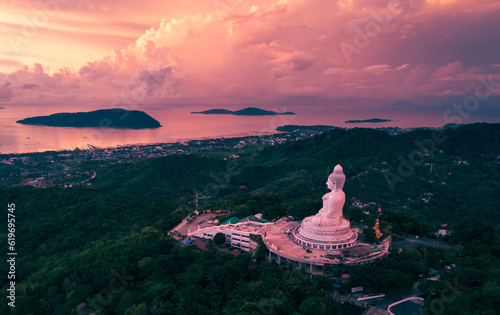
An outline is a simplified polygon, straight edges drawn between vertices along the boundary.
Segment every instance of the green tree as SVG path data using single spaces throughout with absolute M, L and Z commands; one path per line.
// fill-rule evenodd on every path
M 220 232 L 216 234 L 213 239 L 213 242 L 218 245 L 223 245 L 226 241 L 226 237 L 224 233 L 220 233 Z
M 147 303 L 141 303 L 138 305 L 133 305 L 130 307 L 125 311 L 125 315 L 147 315 L 148 313 Z
M 294 200 L 286 203 L 285 205 L 288 214 L 294 217 L 301 219 L 307 216 L 309 216 L 317 212 L 321 207 L 321 202 L 319 201 L 303 198 L 305 199 Z
M 339 314 L 340 310 L 340 306 L 330 297 L 319 297 L 310 297 L 304 300 L 300 305 L 300 310 L 303 315 L 319 315 L 317 314 L 326 315 L 332 315 Z
M 493 309 L 497 309 L 498 305 L 498 303 L 500 300 L 500 286 L 495 282 L 488 281 L 484 287 L 482 292 L 484 305 L 489 307 Z
M 365 235 L 366 239 L 367 242 L 371 243 L 375 243 L 377 242 L 376 233 L 374 229 L 369 227 L 363 230 L 363 234 Z

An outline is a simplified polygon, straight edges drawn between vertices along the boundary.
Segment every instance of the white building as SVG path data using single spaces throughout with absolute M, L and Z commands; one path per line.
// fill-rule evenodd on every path
M 226 237 L 226 243 L 235 248 L 238 248 L 244 251 L 250 252 L 255 250 L 258 244 L 250 238 L 250 234 L 259 235 L 259 230 L 263 227 L 272 223 L 262 223 L 250 221 L 246 222 L 233 224 L 215 225 L 207 227 L 191 232 L 188 236 L 197 237 L 207 239 L 212 239 L 218 233 L 223 233 Z

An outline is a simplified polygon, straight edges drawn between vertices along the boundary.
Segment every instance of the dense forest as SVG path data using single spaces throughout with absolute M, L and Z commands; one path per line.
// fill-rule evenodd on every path
M 335 129 L 309 139 L 276 146 L 248 146 L 224 155 L 238 154 L 239 158 L 223 160 L 221 152 L 205 152 L 201 155 L 179 155 L 111 166 L 99 172 L 90 187 L 59 189 L 9 188 L 0 191 L 0 204 L 16 203 L 16 314 L 294 314 L 337 314 L 341 306 L 327 295 L 333 291 L 333 283 L 325 276 L 310 276 L 304 272 L 265 262 L 261 249 L 255 257 L 218 250 L 212 244 L 203 252 L 193 245 L 181 246 L 167 235 L 168 231 L 195 209 L 195 194 L 210 197 L 199 201 L 199 209 L 223 209 L 239 217 L 261 212 L 270 220 L 287 214 L 300 218 L 313 214 L 321 207 L 321 196 L 326 192 L 325 179 L 337 163 L 342 165 L 347 178 L 344 189 L 346 196 L 345 216 L 355 223 L 372 227 L 380 207 L 380 228 L 385 235 L 410 233 L 433 237 L 437 225 L 448 223 L 454 233 L 445 237 L 445 241 L 463 246 L 462 251 L 451 248 L 395 248 L 384 267 L 361 266 L 351 270 L 354 280 L 347 286 L 363 285 L 369 292 L 406 290 L 432 268 L 440 271 L 453 264 L 455 269 L 443 273 L 439 281 L 420 281 L 420 288 L 426 295 L 425 309 L 432 315 L 439 306 L 442 314 L 496 314 L 496 301 L 500 300 L 499 241 L 500 207 L 497 200 L 500 187 L 500 124 L 472 124 L 444 131 L 438 140 L 432 130 L 419 130 L 395 136 L 371 129 Z M 0 312 L 6 315 L 10 311 L 4 296 Z M 2 278 L 0 284 L 4 293 L 8 287 L 7 278 Z M 362 209 L 351 204 L 357 199 L 367 206 Z M 2 252 L 7 252 L 7 242 L 2 242 Z M 9 266 L 1 264 L 5 275 Z M 448 289 L 453 291 L 451 302 Z
M 433 130 L 420 130 L 393 136 L 379 130 L 356 128 L 349 130 L 335 129 L 309 139 L 276 146 L 248 146 L 230 154 L 236 153 L 241 157 L 233 160 L 210 158 L 211 153 L 207 152 L 202 156 L 175 156 L 113 166 L 98 175 L 93 187 L 121 194 L 151 196 L 169 200 L 193 200 L 196 192 L 213 198 L 210 207 L 221 207 L 227 203 L 231 209 L 246 204 L 245 200 L 256 200 L 267 218 L 275 218 L 288 213 L 300 217 L 311 215 L 317 208 L 317 202 L 326 191 L 325 183 L 328 173 L 337 164 L 342 165 L 347 178 L 344 190 L 348 200 L 358 199 L 366 203 L 375 202 L 384 209 L 398 209 L 427 222 L 440 223 L 458 223 L 463 217 L 473 213 L 476 218 L 487 224 L 498 224 L 500 220 L 500 206 L 497 201 L 497 193 L 500 189 L 500 124 L 471 124 L 443 131 L 441 144 L 433 141 Z M 433 194 L 428 202 L 422 201 L 422 197 L 429 193 Z M 419 163 L 410 163 L 414 159 Z

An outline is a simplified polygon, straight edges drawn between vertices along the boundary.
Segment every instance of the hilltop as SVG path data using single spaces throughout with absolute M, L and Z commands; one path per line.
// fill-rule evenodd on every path
M 144 112 L 136 110 L 129 110 L 118 108 L 106 109 L 87 112 L 65 113 L 58 113 L 47 116 L 39 116 L 27 118 L 17 121 L 18 124 L 39 125 L 59 127 L 76 127 L 80 128 L 85 127 L 114 128 L 140 129 L 151 128 L 158 128 L 162 125 L 156 120 Z

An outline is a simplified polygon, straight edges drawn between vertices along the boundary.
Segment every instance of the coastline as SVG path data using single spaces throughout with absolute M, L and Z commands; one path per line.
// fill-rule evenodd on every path
M 349 127 L 327 126 L 321 125 L 322 128 L 315 128 L 320 125 L 283 125 L 276 128 L 272 133 L 256 132 L 248 132 L 223 135 L 214 137 L 206 136 L 194 137 L 178 138 L 172 141 L 164 142 L 144 142 L 117 144 L 108 146 L 104 145 L 100 146 L 89 144 L 85 147 L 80 148 L 76 147 L 72 149 L 54 149 L 24 152 L 9 152 L 5 153 L 1 151 L 2 145 L 0 143 L 0 157 L 5 156 L 20 156 L 34 154 L 41 154 L 49 152 L 61 153 L 74 151 L 78 149 L 78 151 L 99 150 L 108 150 L 128 148 L 145 148 L 153 146 L 172 145 L 184 145 L 190 142 L 199 142 L 210 141 L 243 139 L 252 138 L 262 138 L 285 134 L 300 134 L 299 137 L 310 137 L 327 131 L 336 128 L 348 130 L 349 129 L 360 128 L 356 126 Z M 395 135 L 408 132 L 419 129 L 438 130 L 446 127 L 422 127 L 412 128 L 390 127 L 361 127 L 368 129 L 382 130 L 392 135 Z M 117 130 L 128 130 L 126 129 L 114 129 Z M 286 127 L 296 127 L 291 129 Z M 64 128 L 72 128 L 70 127 L 61 127 Z

